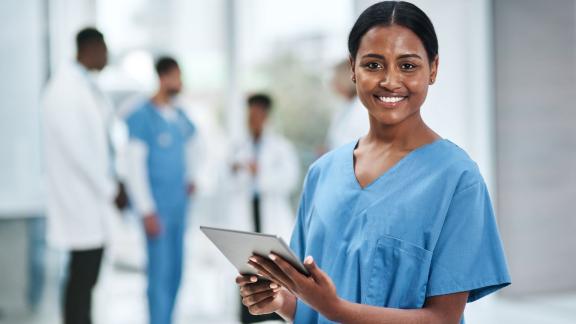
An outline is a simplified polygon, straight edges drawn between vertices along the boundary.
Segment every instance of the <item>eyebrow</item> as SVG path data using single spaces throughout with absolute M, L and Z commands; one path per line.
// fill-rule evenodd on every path
M 402 54 L 397 57 L 397 59 L 410 58 L 416 58 L 422 60 L 422 59 L 419 55 L 415 54 Z M 384 61 L 385 57 L 384 56 L 377 54 L 370 53 L 365 55 L 364 54 L 363 58 L 370 57 L 372 58 L 383 59 Z
M 415 58 L 422 59 L 419 55 L 415 54 L 405 54 L 398 56 L 398 59 L 407 58 Z

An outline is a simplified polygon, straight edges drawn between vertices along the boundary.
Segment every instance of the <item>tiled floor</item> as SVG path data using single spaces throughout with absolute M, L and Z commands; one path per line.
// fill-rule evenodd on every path
M 236 323 L 236 315 L 238 304 L 237 292 L 233 283 L 234 271 L 219 254 L 203 241 L 201 235 L 190 235 L 189 245 L 197 248 L 188 250 L 186 269 L 175 316 L 177 324 L 200 323 Z M 141 266 L 143 253 L 134 243 L 137 239 L 130 243 L 122 242 L 122 246 L 128 250 L 117 249 L 109 254 L 103 267 L 99 283 L 95 295 L 94 304 L 95 324 L 145 324 L 147 320 L 147 312 L 145 296 L 145 278 L 143 272 L 136 269 Z M 518 299 L 507 299 L 499 297 L 489 297 L 468 305 L 466 311 L 467 324 L 576 324 L 576 293 L 570 294 L 546 296 Z M 58 257 L 51 253 L 46 279 L 47 285 L 42 304 L 35 314 L 10 314 L 0 321 L 3 324 L 55 324 L 60 323 L 58 308 Z

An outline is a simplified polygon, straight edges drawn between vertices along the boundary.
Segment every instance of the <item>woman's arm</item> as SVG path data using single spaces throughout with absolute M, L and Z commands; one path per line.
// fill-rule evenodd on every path
M 428 298 L 422 309 L 400 309 L 380 307 L 352 303 L 341 299 L 339 303 L 334 309 L 334 314 L 324 314 L 334 321 L 341 323 L 385 324 L 448 324 L 452 323 L 456 324 L 460 322 L 468 296 L 468 292 L 458 293 Z
M 330 320 L 341 323 L 422 324 L 436 324 L 459 323 L 468 297 L 468 292 L 464 292 L 432 297 L 428 298 L 422 309 L 398 309 L 372 306 L 348 302 L 338 297 L 333 282 L 315 263 L 311 257 L 306 258 L 304 264 L 309 271 L 311 275 L 308 277 L 300 273 L 291 265 L 279 256 L 271 255 L 270 260 L 257 256 L 251 257 L 249 263 L 264 276 L 287 289 L 296 297 L 300 299 Z

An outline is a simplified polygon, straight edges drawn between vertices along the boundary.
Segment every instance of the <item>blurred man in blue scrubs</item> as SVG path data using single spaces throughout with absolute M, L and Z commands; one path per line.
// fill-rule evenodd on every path
M 194 145 L 192 140 L 196 132 L 196 128 L 183 111 L 175 105 L 174 98 L 182 89 L 181 72 L 178 64 L 173 58 L 163 57 L 156 62 L 156 69 L 159 79 L 159 88 L 152 98 L 141 105 L 127 119 L 130 137 L 127 151 L 128 167 L 127 174 L 129 191 L 137 212 L 142 216 L 147 239 L 148 264 L 147 268 L 148 278 L 148 296 L 150 324 L 172 324 L 172 316 L 180 283 L 182 268 L 183 242 L 189 198 L 193 190 L 190 168 Z

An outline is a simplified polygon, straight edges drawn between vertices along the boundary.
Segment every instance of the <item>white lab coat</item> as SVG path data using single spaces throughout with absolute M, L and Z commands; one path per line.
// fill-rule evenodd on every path
M 369 121 L 368 112 L 357 96 L 344 107 L 334 114 L 328 131 L 327 144 L 329 149 L 331 150 L 356 140 L 368 133 L 369 127 Z
M 254 179 L 246 166 L 232 173 L 233 194 L 230 199 L 230 226 L 236 229 L 254 231 L 254 225 L 252 209 L 252 200 L 255 189 L 259 192 L 260 202 L 260 213 L 261 231 L 264 233 L 280 235 L 285 241 L 289 242 L 293 228 L 295 218 L 295 214 L 290 202 L 290 198 L 299 181 L 300 170 L 296 152 L 292 144 L 287 139 L 267 129 L 262 135 L 258 160 L 258 173 Z M 251 139 L 249 138 L 234 146 L 233 151 L 232 164 L 247 165 L 255 159 L 255 150 Z
M 43 132 L 47 195 L 48 242 L 56 247 L 72 250 L 82 250 L 102 247 L 107 240 L 111 217 L 115 217 L 117 212 L 113 204 L 117 188 L 113 175 L 113 166 L 108 131 L 113 119 L 111 105 L 84 67 L 76 62 L 65 66 L 51 79 L 46 88 L 43 100 Z

